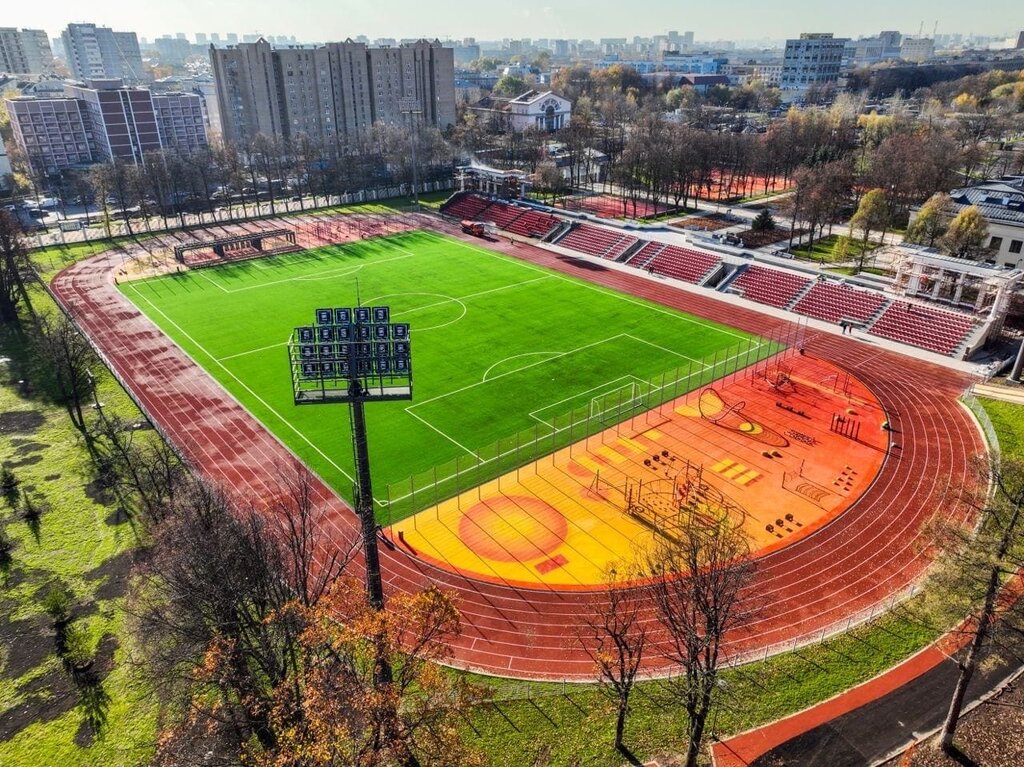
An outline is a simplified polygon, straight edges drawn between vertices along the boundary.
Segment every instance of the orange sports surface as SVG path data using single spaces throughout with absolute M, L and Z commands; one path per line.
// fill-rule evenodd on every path
M 658 535 L 671 535 L 684 521 L 679 501 L 697 491 L 707 515 L 727 515 L 748 534 L 756 557 L 779 549 L 813 532 L 849 508 L 872 483 L 888 452 L 889 440 L 885 415 L 877 399 L 864 385 L 837 367 L 811 356 L 793 354 L 767 361 L 634 417 L 391 526 L 387 532 L 395 543 L 432 564 L 474 578 L 536 588 L 591 589 L 602 586 L 611 567 L 622 569 L 642 556 Z

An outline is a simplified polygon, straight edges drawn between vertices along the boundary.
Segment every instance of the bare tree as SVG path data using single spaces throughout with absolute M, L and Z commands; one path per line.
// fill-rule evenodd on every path
M 623 736 L 630 700 L 647 644 L 647 626 L 642 622 L 643 591 L 639 586 L 629 584 L 629 578 L 615 569 L 609 569 L 606 578 L 606 589 L 593 614 L 587 616 L 579 634 L 579 642 L 596 665 L 602 690 L 616 705 L 616 725 L 613 745 L 616 750 L 624 751 Z
M 708 716 L 712 708 L 722 659 L 722 648 L 727 634 L 749 616 L 749 609 L 740 600 L 740 593 L 752 578 L 754 567 L 746 537 L 726 516 L 716 522 L 703 522 L 709 510 L 695 493 L 687 493 L 693 499 L 685 501 L 679 512 L 689 519 L 670 534 L 659 535 L 645 566 L 659 621 L 664 630 L 664 638 L 659 641 L 659 649 L 666 659 L 680 668 L 681 674 L 666 684 L 670 699 L 681 705 L 687 714 L 688 746 L 685 761 L 686 767 L 695 767 L 703 741 Z
M 19 304 L 23 304 L 31 310 L 31 303 L 24 282 L 24 274 L 32 268 L 17 223 L 12 215 L 6 211 L 0 209 L 0 322 L 17 322 Z
M 138 579 L 131 607 L 135 632 L 140 638 L 144 662 L 164 700 L 204 712 L 184 726 L 226 725 L 236 735 L 230 744 L 237 754 L 246 740 L 254 736 L 266 749 L 275 746 L 282 724 L 273 722 L 271 709 L 282 688 L 288 686 L 301 701 L 299 667 L 302 662 L 301 634 L 307 629 L 304 611 L 315 608 L 347 566 L 353 546 L 327 536 L 330 530 L 319 509 L 309 472 L 278 469 L 279 485 L 269 498 L 244 501 L 194 479 L 176 490 L 162 519 L 152 530 L 153 545 Z
M 969 685 L 990 646 L 1001 631 L 1023 632 L 1024 604 L 1013 595 L 1005 594 L 1003 588 L 1009 578 L 1024 566 L 1024 461 L 995 456 L 983 466 L 981 474 L 990 481 L 991 495 L 987 491 L 987 485 L 978 490 L 979 495 L 969 502 L 975 507 L 978 520 L 976 532 L 951 524 L 936 526 L 934 538 L 945 553 L 945 560 L 937 571 L 936 577 L 948 606 L 970 614 L 963 627 L 970 638 L 965 656 L 959 663 L 959 674 L 941 734 L 941 748 L 950 753 L 955 752 L 954 737 Z
M 96 460 L 103 478 L 127 511 L 140 513 L 145 524 L 152 525 L 159 523 L 168 509 L 172 507 L 176 489 L 185 481 L 185 470 L 177 455 L 167 442 L 157 435 L 148 435 L 149 438 L 137 439 L 139 433 L 134 425 L 115 415 L 108 414 L 104 408 L 98 408 L 99 415 L 92 429 L 92 442 Z
M 50 380 L 55 398 L 65 407 L 74 426 L 82 434 L 91 450 L 92 438 L 90 428 L 85 419 L 84 409 L 94 390 L 94 381 L 90 371 L 102 364 L 85 338 L 66 315 L 61 314 L 56 317 L 42 317 L 37 324 L 35 341 L 36 353 L 40 376 Z

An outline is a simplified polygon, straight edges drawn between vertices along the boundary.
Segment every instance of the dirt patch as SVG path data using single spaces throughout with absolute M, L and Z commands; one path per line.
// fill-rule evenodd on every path
M 43 479 L 48 482 L 58 481 L 62 476 L 59 474 L 52 474 L 44 477 Z
M 777 228 L 772 230 L 764 230 L 756 231 L 751 229 L 737 234 L 742 241 L 745 247 L 755 249 L 787 240 L 791 237 L 788 229 L 782 228 Z M 801 229 L 796 229 L 793 233 L 794 238 L 806 233 L 807 230 Z
M 0 742 L 9 740 L 25 728 L 33 724 L 52 721 L 72 710 L 78 702 L 78 696 L 73 683 L 69 676 L 61 668 L 45 675 L 33 685 L 40 691 L 36 694 L 32 695 L 19 705 L 0 714 Z
M 740 222 L 728 218 L 720 214 L 711 214 L 706 216 L 693 216 L 671 221 L 670 225 L 674 227 L 692 230 L 715 231 L 735 225 Z
M 19 433 L 30 434 L 36 432 L 45 422 L 45 417 L 42 412 L 33 410 L 25 411 L 7 411 L 0 414 L 0 434 L 12 434 Z

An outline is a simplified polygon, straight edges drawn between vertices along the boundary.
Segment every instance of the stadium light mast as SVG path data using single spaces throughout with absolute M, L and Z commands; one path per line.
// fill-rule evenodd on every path
M 413 199 L 417 212 L 419 209 L 418 188 L 418 172 L 417 149 L 419 125 L 415 119 L 410 119 L 409 123 L 413 132 L 412 143 L 413 183 Z M 399 111 L 404 115 L 420 115 L 423 111 L 419 101 L 416 97 L 401 97 L 399 100 Z
M 360 524 L 366 572 L 366 589 L 369 602 L 374 609 L 384 609 L 384 598 L 380 566 L 364 406 L 368 401 L 412 400 L 412 380 L 409 324 L 390 322 L 390 308 L 386 306 L 323 308 L 315 310 L 315 324 L 296 328 L 288 343 L 288 353 L 295 405 L 349 404 L 355 470 L 354 505 Z

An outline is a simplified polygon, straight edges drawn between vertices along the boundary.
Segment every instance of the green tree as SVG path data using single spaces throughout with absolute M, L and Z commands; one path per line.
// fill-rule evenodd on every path
M 946 233 L 942 240 L 943 249 L 950 255 L 967 258 L 974 258 L 978 256 L 988 235 L 988 229 L 986 221 L 977 207 L 972 205 L 960 211 L 950 224 Z
M 858 258 L 858 269 L 863 270 L 868 249 L 869 238 L 871 231 L 883 231 L 888 227 L 890 219 L 890 208 L 884 190 L 877 188 L 871 190 L 862 197 L 857 210 L 850 222 L 851 232 L 855 229 L 860 229 L 862 233 L 862 240 L 860 252 Z
M 909 243 L 923 245 L 931 247 L 945 234 L 950 215 L 950 199 L 948 195 L 941 193 L 936 193 L 923 204 L 908 227 L 904 240 Z
M 494 95 L 515 97 L 523 93 L 529 89 L 528 84 L 523 78 L 511 75 L 503 75 L 495 85 L 493 91 Z
M 768 209 L 762 209 L 752 222 L 751 227 L 752 231 L 771 231 L 776 228 L 776 224 L 772 215 Z

